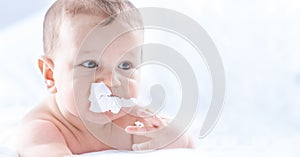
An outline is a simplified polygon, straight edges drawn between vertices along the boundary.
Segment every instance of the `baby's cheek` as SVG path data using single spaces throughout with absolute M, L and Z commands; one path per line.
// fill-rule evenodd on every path
M 130 90 L 131 88 L 132 97 L 138 97 L 139 89 L 140 85 L 141 75 L 139 70 L 136 70 L 132 76 L 129 82 Z
M 58 106 L 62 113 L 70 113 L 77 116 L 77 111 L 75 105 L 74 107 L 75 102 L 73 101 L 75 101 L 73 97 L 73 91 L 71 90 L 63 89 L 65 90 L 60 90 L 56 95 L 56 99 Z
M 70 95 L 68 99 L 69 100 L 67 108 L 68 108 L 68 111 L 77 117 L 79 116 L 78 114 L 77 105 L 76 107 L 77 102 L 76 104 L 76 99 L 74 99 L 73 95 Z
M 121 74 L 117 77 L 121 84 L 120 88 L 117 88 L 121 90 L 115 90 L 115 93 L 119 93 L 120 96 L 127 98 L 131 98 L 136 97 L 138 96 L 138 92 L 140 81 L 140 76 L 138 72 L 137 71 L 130 75 L 129 72 L 125 73 L 121 75 Z
M 80 114 L 81 112 L 85 112 L 88 110 L 89 104 L 90 103 L 88 99 L 90 94 L 91 81 L 93 80 L 81 78 L 74 78 L 73 83 L 73 98 L 74 102 L 72 106 L 70 106 L 70 108 L 73 112 L 76 116 L 76 114 Z
M 139 81 L 134 79 L 130 79 L 129 82 L 128 87 L 129 85 L 129 90 L 130 94 L 129 92 L 130 97 L 137 97 L 139 92 L 138 93 L 139 85 Z

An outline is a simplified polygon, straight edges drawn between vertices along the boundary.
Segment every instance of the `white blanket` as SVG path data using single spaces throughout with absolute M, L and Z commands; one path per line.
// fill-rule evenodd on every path
M 118 156 L 127 157 L 164 157 L 171 156 L 173 157 L 178 156 L 182 157 L 183 156 L 199 156 L 199 153 L 197 153 L 197 150 L 191 149 L 164 149 L 160 150 L 144 152 L 138 152 L 128 151 L 110 150 L 98 152 L 95 152 L 81 155 L 79 156 L 88 157 L 120 157 Z
M 11 149 L 6 147 L 1 147 L 0 145 L 0 157 L 18 157 L 18 156 L 17 152 Z
M 199 156 L 199 152 L 198 154 L 197 151 L 192 149 L 165 149 L 161 150 L 145 152 L 136 152 L 130 151 L 110 150 L 98 152 L 95 152 L 79 155 L 81 157 L 119 157 L 119 156 L 126 157 L 165 157 L 170 156 L 174 157 L 178 156 L 182 157 L 183 156 L 188 156 L 190 157 L 195 156 Z M 18 157 L 18 153 L 13 150 L 5 147 L 0 147 L 0 157 Z

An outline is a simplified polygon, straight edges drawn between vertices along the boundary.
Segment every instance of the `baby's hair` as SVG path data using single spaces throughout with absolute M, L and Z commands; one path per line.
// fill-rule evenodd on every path
M 73 17 L 79 14 L 83 14 L 87 15 L 96 16 L 102 18 L 109 18 L 109 20 L 103 24 L 106 25 L 113 21 L 113 17 L 117 14 L 130 9 L 136 9 L 132 3 L 127 0 L 57 0 L 49 9 L 46 14 L 44 19 L 43 30 L 43 40 L 44 52 L 46 56 L 51 57 L 53 54 L 53 52 L 60 42 L 59 36 L 62 23 L 67 18 Z M 132 19 L 128 21 L 136 20 L 134 22 L 141 24 L 141 18 L 139 12 L 138 15 L 134 17 L 129 17 Z

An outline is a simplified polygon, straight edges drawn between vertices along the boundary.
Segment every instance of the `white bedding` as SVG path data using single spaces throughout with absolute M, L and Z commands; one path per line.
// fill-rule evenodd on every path
M 151 151 L 143 151 L 145 152 L 139 151 L 139 152 L 119 150 L 108 150 L 104 151 L 94 152 L 78 155 L 78 156 L 87 157 L 99 157 L 97 156 L 106 157 L 113 157 L 117 156 L 128 157 L 158 157 L 173 156 L 171 157 L 178 156 L 182 156 L 186 155 L 191 156 L 198 156 L 200 151 L 200 149 L 187 149 L 179 148 L 177 149 L 166 149 Z M 16 151 L 15 150 L 17 142 L 18 141 L 15 135 L 16 135 L 16 127 L 0 132 L 0 157 L 18 157 L 18 155 Z M 197 146 L 199 146 L 199 142 L 195 141 Z
M 161 150 L 145 152 L 136 152 L 130 151 L 110 150 L 98 152 L 95 152 L 79 155 L 81 157 L 119 157 L 119 156 L 126 157 L 160 157 L 173 156 L 171 157 L 178 156 L 197 156 L 199 155 L 199 151 L 197 154 L 197 151 L 192 149 L 165 149 Z M 18 157 L 18 155 L 14 150 L 4 147 L 0 147 L 0 157 Z
M 79 156 L 88 157 L 99 157 L 97 156 L 106 157 L 116 157 L 120 156 L 125 157 L 160 157 L 173 156 L 171 157 L 177 156 L 181 156 L 179 157 L 186 156 L 199 156 L 199 152 L 198 154 L 197 151 L 192 149 L 162 149 L 164 150 L 160 150 L 145 152 L 139 152 L 127 151 L 111 150 L 99 152 L 95 152 L 81 155 Z
M 13 150 L 9 148 L 5 147 L 0 147 L 0 157 L 18 157 L 18 154 Z

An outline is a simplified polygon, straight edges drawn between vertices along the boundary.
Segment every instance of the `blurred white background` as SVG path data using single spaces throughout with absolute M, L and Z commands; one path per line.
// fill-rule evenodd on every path
M 206 138 L 198 140 L 200 151 L 207 156 L 291 156 L 299 156 L 300 152 L 298 148 L 300 144 L 300 25 L 300 1 L 294 0 L 201 0 L 197 1 L 191 0 L 131 0 L 138 7 L 162 7 L 176 10 L 187 15 L 198 22 L 208 33 L 216 44 L 224 63 L 227 83 L 226 98 L 224 109 L 219 121 L 214 129 Z M 37 69 L 36 58 L 42 54 L 42 26 L 43 16 L 53 0 L 37 0 L 18 1 L 0 0 L 0 108 L 0 132 L 15 126 L 26 112 L 39 102 L 47 92 L 44 88 L 42 79 Z M 203 79 L 204 87 L 201 92 L 202 99 L 200 105 L 200 117 L 204 117 L 207 110 L 210 94 L 205 93 L 205 89 L 209 92 L 207 79 Z M 197 77 L 201 80 L 201 71 Z M 200 129 L 200 125 L 195 128 Z

